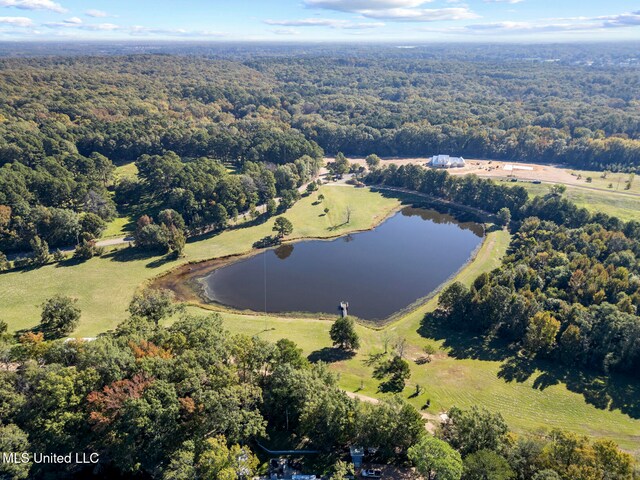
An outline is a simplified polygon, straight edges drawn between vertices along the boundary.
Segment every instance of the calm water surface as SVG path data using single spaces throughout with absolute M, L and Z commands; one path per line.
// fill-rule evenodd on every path
M 432 210 L 407 207 L 373 230 L 350 235 L 329 241 L 315 240 L 283 245 L 217 269 L 200 279 L 206 296 L 210 301 L 241 309 L 272 312 L 305 312 L 338 314 L 339 301 L 349 301 L 351 315 L 368 320 L 382 320 L 432 292 L 463 265 L 482 241 L 482 227 L 476 223 L 461 223 L 451 216 Z

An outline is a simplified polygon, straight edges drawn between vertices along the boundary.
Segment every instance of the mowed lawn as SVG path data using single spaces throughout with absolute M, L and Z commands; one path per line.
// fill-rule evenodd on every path
M 127 316 L 126 309 L 136 289 L 152 278 L 183 263 L 250 251 L 254 242 L 258 239 L 272 234 L 273 218 L 265 223 L 254 226 L 229 230 L 213 237 L 188 243 L 185 258 L 178 260 L 166 260 L 161 257 L 151 257 L 132 249 L 115 251 L 100 258 L 95 258 L 81 264 L 65 266 L 49 265 L 41 268 L 0 274 L 0 317 L 8 323 L 11 330 L 34 327 L 39 321 L 40 306 L 45 300 L 58 293 L 77 298 L 82 312 L 80 326 L 73 334 L 79 336 L 91 336 L 114 327 Z M 302 199 L 284 215 L 292 221 L 295 229 L 290 238 L 313 237 L 326 238 L 351 231 L 371 228 L 399 207 L 399 201 L 365 189 L 325 186 L 320 191 Z M 344 224 L 347 206 L 352 210 L 350 224 Z M 320 192 L 326 197 L 323 203 L 314 205 Z M 330 209 L 328 216 L 323 213 L 324 207 Z
M 422 317 L 437 306 L 436 298 L 383 329 L 376 330 L 359 325 L 357 329 L 362 341 L 362 347 L 354 358 L 330 364 L 340 376 L 340 384 L 346 390 L 379 398 L 378 381 L 372 378 L 373 367 L 367 362 L 369 355 L 382 352 L 385 339 L 391 344 L 399 338 L 406 338 L 406 358 L 413 360 L 421 356 L 423 347 L 430 344 L 438 350 L 431 363 L 419 365 L 411 361 L 412 376 L 402 395 L 419 408 L 430 398 L 432 404 L 427 413 L 436 414 L 455 405 L 462 407 L 479 405 L 503 414 L 511 429 L 522 433 L 557 427 L 614 440 L 640 457 L 640 422 L 618 411 L 600 410 L 586 403 L 582 395 L 569 391 L 562 383 L 542 389 L 533 388 L 539 371 L 522 383 L 504 381 L 498 375 L 503 362 L 474 359 L 457 359 L 449 355 L 443 338 L 425 338 L 418 333 Z M 38 270 L 0 275 L 0 318 L 7 320 L 12 329 L 31 327 L 38 322 L 39 304 L 57 292 L 76 297 L 83 312 L 81 324 L 75 335 L 90 336 L 113 327 L 126 316 L 126 308 L 133 293 L 148 280 L 181 263 L 248 251 L 255 240 L 271 233 L 273 219 L 265 224 L 228 231 L 220 235 L 188 244 L 186 260 L 159 262 L 159 257 L 138 258 L 120 253 L 111 257 L 94 259 L 84 264 L 67 267 L 49 266 Z M 285 214 L 295 225 L 293 237 L 328 237 L 377 224 L 399 206 L 399 201 L 362 189 L 324 186 L 321 191 L 303 199 Z M 259 315 L 244 315 L 225 312 L 221 314 L 227 328 L 233 332 L 259 336 L 274 341 L 283 338 L 293 339 L 308 355 L 330 346 L 329 332 L 331 321 L 305 318 L 281 318 Z M 473 261 L 458 274 L 457 279 L 468 284 L 480 273 L 498 267 L 511 238 L 506 231 L 492 231 Z M 351 224 L 343 225 L 348 204 L 352 210 Z M 321 205 L 312 205 L 320 192 L 327 198 Z M 424 389 L 424 393 L 412 399 L 416 383 Z M 188 312 L 203 314 L 205 310 L 189 306 Z M 323 216 L 324 207 L 329 208 L 329 216 Z
M 133 219 L 127 216 L 119 216 L 113 220 L 108 223 L 106 229 L 101 235 L 101 239 L 106 239 L 116 237 L 122 237 L 131 234 L 131 228 L 136 226 Z
M 507 382 L 498 376 L 503 362 L 473 359 L 457 359 L 449 355 L 443 339 L 424 338 L 418 332 L 422 318 L 438 304 L 434 299 L 381 331 L 357 325 L 362 345 L 356 356 L 348 360 L 331 363 L 331 368 L 339 374 L 341 386 L 346 390 L 373 397 L 385 396 L 378 391 L 379 381 L 372 378 L 373 367 L 368 362 L 370 354 L 382 353 L 385 339 L 392 345 L 399 337 L 407 340 L 405 351 L 410 362 L 412 375 L 402 396 L 419 408 L 430 398 L 431 404 L 428 413 L 437 414 L 453 406 L 468 407 L 478 404 L 503 415 L 512 430 L 522 433 L 531 433 L 557 427 L 588 435 L 610 438 L 640 458 L 640 420 L 635 420 L 619 411 L 600 410 L 586 402 L 581 394 L 570 391 L 561 383 L 543 389 L 535 388 L 534 382 L 541 372 L 536 372 L 525 382 Z M 294 340 L 308 355 L 331 346 L 329 335 L 331 321 L 222 313 L 227 328 L 232 332 L 259 336 L 272 342 L 285 337 Z M 493 231 L 488 237 L 473 261 L 456 278 L 469 285 L 479 273 L 498 267 L 508 245 L 510 236 L 505 231 Z M 412 361 L 422 355 L 422 349 L 429 344 L 438 350 L 431 363 L 419 365 Z M 419 397 L 412 397 L 417 383 L 425 390 Z M 193 313 L 207 313 L 200 308 L 192 307 L 188 310 Z
M 103 239 L 126 236 L 131 233 L 131 228 L 135 228 L 135 220 L 129 216 L 125 215 L 117 217 L 106 225 L 107 226 L 101 237 Z M 138 174 L 138 169 L 134 162 L 120 165 L 115 168 L 114 175 L 117 180 L 125 178 L 136 179 Z
M 590 189 L 589 184 L 585 184 L 587 188 L 575 187 L 568 185 L 564 195 L 579 206 L 585 208 L 591 212 L 600 212 L 617 217 L 624 221 L 635 220 L 640 220 L 640 196 L 635 196 L 624 192 L 621 187 L 620 191 L 612 190 L 602 190 Z M 534 184 L 527 182 L 518 182 L 513 184 L 526 188 L 531 196 L 544 195 L 548 193 L 551 185 L 547 184 Z

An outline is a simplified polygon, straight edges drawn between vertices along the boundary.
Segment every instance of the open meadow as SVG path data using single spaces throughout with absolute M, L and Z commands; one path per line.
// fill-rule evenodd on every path
M 542 388 L 536 380 L 542 378 L 543 372 L 537 371 L 524 381 L 507 381 L 499 376 L 505 365 L 503 359 L 461 358 L 454 355 L 455 343 L 442 336 L 431 337 L 420 333 L 420 324 L 425 314 L 436 307 L 437 297 L 380 331 L 359 325 L 357 329 L 363 346 L 353 358 L 330 361 L 331 368 L 340 374 L 340 385 L 347 391 L 371 397 L 387 396 L 378 391 L 379 382 L 372 377 L 373 367 L 370 362 L 372 357 L 383 352 L 385 342 L 392 343 L 401 337 L 406 340 L 405 353 L 410 362 L 412 375 L 402 395 L 419 410 L 428 398 L 432 404 L 426 412 L 433 415 L 445 411 L 454 405 L 464 408 L 480 404 L 492 411 L 501 413 L 511 428 L 518 433 L 536 433 L 552 428 L 562 428 L 583 434 L 609 438 L 619 443 L 622 447 L 640 457 L 640 420 L 616 410 L 599 409 L 587 402 L 581 393 L 571 390 L 562 382 Z M 329 337 L 330 321 L 222 313 L 226 327 L 233 332 L 259 336 L 270 341 L 286 338 L 292 339 L 309 355 L 328 350 L 332 343 Z M 508 246 L 509 236 L 505 231 L 497 231 L 490 234 L 473 262 L 460 272 L 456 279 L 468 284 L 479 274 L 497 267 Z M 430 363 L 419 365 L 414 361 L 423 355 L 425 345 L 432 345 L 437 351 Z M 415 385 L 420 385 L 425 391 L 418 396 L 414 396 Z M 202 308 L 190 307 L 189 312 L 205 312 Z
M 11 330 L 30 328 L 39 322 L 40 305 L 47 299 L 58 293 L 77 298 L 82 314 L 79 326 L 74 335 L 88 337 L 113 328 L 127 316 L 126 309 L 136 290 L 154 277 L 170 270 L 181 264 L 250 251 L 254 242 L 271 234 L 274 220 L 270 219 L 266 222 L 251 226 L 246 223 L 217 235 L 204 238 L 195 238 L 187 244 L 184 258 L 178 259 L 151 256 L 138 250 L 120 247 L 104 255 L 79 264 L 71 261 L 49 265 L 39 268 L 7 272 L 0 275 L 0 315 L 8 324 Z M 400 201 L 362 189 L 325 186 L 316 193 L 301 200 L 285 214 L 295 226 L 291 238 L 328 238 L 354 231 L 368 229 L 376 225 L 399 207 Z M 343 223 L 347 205 L 353 206 L 350 224 Z M 322 204 L 314 204 L 319 193 L 326 197 Z M 324 215 L 323 208 L 329 208 L 329 215 Z
M 346 391 L 378 398 L 378 381 L 372 378 L 373 367 L 368 360 L 384 351 L 384 344 L 406 339 L 406 356 L 410 360 L 412 376 L 402 395 L 419 409 L 428 398 L 431 404 L 428 413 L 436 414 L 454 406 L 467 407 L 478 404 L 503 414 L 511 428 L 518 432 L 535 432 L 546 428 L 559 427 L 586 434 L 611 438 L 636 455 L 640 455 L 640 420 L 634 419 L 618 410 L 599 409 L 586 402 L 582 393 L 571 389 L 561 382 L 540 386 L 541 371 L 533 371 L 524 381 L 507 381 L 501 377 L 507 359 L 478 356 L 465 358 L 456 354 L 456 342 L 448 332 L 421 331 L 421 321 L 426 313 L 435 309 L 437 302 L 435 298 L 382 329 L 373 329 L 361 325 L 357 327 L 363 346 L 353 358 L 339 359 L 326 358 L 340 377 L 340 384 Z M 40 306 L 47 298 L 59 293 L 77 298 L 82 312 L 81 322 L 74 335 L 87 338 L 113 328 L 126 317 L 128 303 L 135 291 L 155 277 L 185 263 L 250 251 L 253 242 L 271 233 L 273 219 L 264 224 L 246 225 L 209 237 L 188 242 L 185 259 L 171 260 L 149 256 L 127 248 L 115 249 L 102 257 L 78 264 L 49 265 L 38 269 L 11 272 L 0 275 L 0 297 L 2 316 L 13 330 L 33 327 L 38 323 Z M 295 226 L 293 238 L 324 238 L 373 227 L 400 206 L 400 201 L 365 189 L 325 186 L 320 191 L 299 201 L 286 215 Z M 226 327 L 233 332 L 259 336 L 268 340 L 287 338 L 297 342 L 308 356 L 330 350 L 329 330 L 331 321 L 259 315 L 246 315 L 222 312 Z M 458 274 L 457 279 L 469 285 L 478 274 L 497 268 L 511 238 L 505 230 L 491 232 L 474 260 Z M 437 351 L 430 363 L 422 365 L 415 363 L 429 344 Z M 519 183 L 526 186 L 532 194 L 544 194 L 548 186 Z M 343 225 L 343 216 L 348 204 L 353 208 L 351 223 Z M 314 204 L 319 192 L 326 196 L 322 207 Z M 569 187 L 568 196 L 586 193 Z M 188 307 L 191 312 L 205 313 L 204 308 Z M 419 396 L 413 396 L 417 384 L 424 390 Z M 331 209 L 328 216 L 321 215 L 325 207 Z

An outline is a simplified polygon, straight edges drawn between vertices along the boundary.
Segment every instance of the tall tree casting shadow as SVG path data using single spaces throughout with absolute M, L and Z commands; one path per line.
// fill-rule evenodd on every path
M 553 359 L 530 358 L 519 354 L 518 349 L 505 341 L 462 330 L 455 330 L 446 326 L 446 320 L 439 311 L 428 314 L 424 317 L 418 330 L 421 336 L 442 341 L 450 356 L 457 359 L 472 359 L 502 362 L 497 376 L 507 382 L 524 383 L 533 377 L 532 388 L 542 390 L 561 383 L 565 385 L 568 390 L 582 395 L 586 402 L 600 409 L 619 410 L 632 418 L 640 419 L 640 379 L 631 376 L 615 373 L 604 374 L 600 372 L 587 370 L 574 365 L 569 366 Z
M 309 353 L 308 360 L 314 363 L 321 361 L 328 363 L 333 363 L 346 360 L 353 358 L 356 354 L 354 351 L 347 351 L 333 347 L 325 347 L 310 354 Z

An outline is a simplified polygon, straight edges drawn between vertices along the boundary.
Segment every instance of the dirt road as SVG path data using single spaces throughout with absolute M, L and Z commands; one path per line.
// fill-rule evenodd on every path
M 420 412 L 422 418 L 426 420 L 425 428 L 431 433 L 433 434 L 440 422 L 440 419 L 439 415 L 424 412 Z M 353 392 L 345 391 L 348 397 L 362 401 L 368 403 L 374 404 L 378 404 L 380 400 L 376 398 L 367 396 Z
M 474 174 L 480 177 L 497 179 L 516 178 L 523 181 L 538 182 L 549 184 L 563 184 L 569 186 L 592 191 L 606 192 L 610 194 L 636 197 L 640 197 L 640 193 L 600 188 L 595 186 L 585 185 L 585 180 L 580 178 L 576 175 L 572 175 L 573 171 L 579 170 L 560 165 L 548 165 L 507 161 L 475 159 L 466 159 L 466 166 L 462 168 L 453 168 L 446 170 L 453 175 L 459 175 Z M 395 164 L 399 166 L 413 164 L 427 166 L 430 158 L 413 157 L 415 158 L 383 158 L 383 164 Z M 361 165 L 366 165 L 365 158 L 349 158 L 349 162 Z M 325 158 L 325 161 L 333 161 L 333 158 Z

